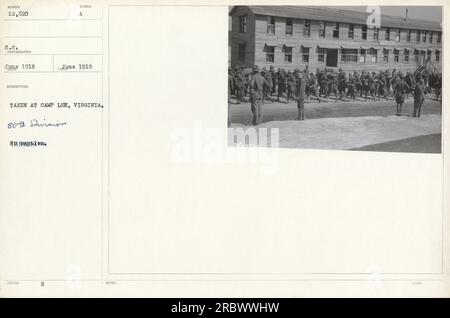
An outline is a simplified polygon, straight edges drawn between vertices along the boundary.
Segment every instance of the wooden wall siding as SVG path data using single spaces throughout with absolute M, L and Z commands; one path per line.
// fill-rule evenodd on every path
M 253 13 L 246 7 L 240 7 L 236 9 L 236 14 L 232 16 L 231 35 L 231 56 L 230 61 L 233 66 L 239 65 L 245 67 L 249 67 L 255 64 L 255 23 L 254 21 L 255 17 Z M 247 33 L 239 33 L 240 16 L 247 15 Z M 244 61 L 239 60 L 239 44 L 246 43 L 246 52 Z
M 294 19 L 293 22 L 293 36 L 302 36 L 303 28 L 303 21 L 298 19 Z
M 407 30 L 400 30 L 400 42 L 407 42 L 406 37 L 407 39 Z
M 341 23 L 340 26 L 339 35 L 339 39 L 346 40 L 348 40 L 348 34 L 349 24 Z M 355 40 L 350 40 L 353 41 Z
M 400 42 L 394 41 L 397 29 L 391 28 L 391 41 L 385 41 L 386 28 L 382 27 L 379 31 L 378 40 L 373 40 L 374 28 L 367 28 L 367 40 L 362 40 L 362 25 L 354 24 L 354 39 L 348 38 L 348 31 L 349 23 L 340 23 L 339 38 L 333 38 L 334 22 L 325 22 L 325 38 L 319 38 L 320 21 L 310 19 L 310 37 L 303 36 L 304 20 L 300 19 L 293 19 L 293 35 L 286 35 L 286 18 L 275 17 L 275 34 L 267 34 L 267 16 L 249 14 L 249 30 L 246 41 L 253 43 L 253 47 L 248 46 L 246 54 L 255 57 L 246 59 L 246 66 L 258 65 L 267 68 L 271 65 L 277 68 L 293 69 L 297 68 L 304 69 L 307 65 L 310 70 L 325 67 L 325 63 L 318 63 L 317 47 L 369 48 L 373 47 L 378 50 L 376 64 L 370 61 L 371 56 L 367 55 L 365 63 L 359 62 L 360 58 L 358 50 L 358 62 L 346 63 L 341 62 L 341 49 L 338 55 L 338 66 L 347 71 L 360 70 L 375 71 L 381 69 L 415 70 L 417 66 L 414 60 L 414 48 L 425 51 L 428 47 L 433 50 L 432 61 L 437 67 L 441 67 L 442 55 L 441 51 L 441 61 L 435 62 L 435 49 L 441 50 L 442 44 L 437 42 L 437 32 L 433 32 L 433 42 L 415 42 L 416 30 L 412 31 L 410 43 L 406 41 L 408 30 L 400 29 Z M 274 63 L 266 62 L 266 53 L 264 49 L 266 45 L 276 46 Z M 284 62 L 283 45 L 293 47 L 292 56 L 292 63 Z M 301 51 L 302 45 L 310 48 L 309 63 L 303 63 Z M 389 62 L 383 62 L 383 48 L 389 48 Z M 404 63 L 404 48 L 411 49 L 408 63 Z M 242 35 L 232 33 L 232 41 L 243 41 Z M 394 48 L 398 48 L 400 52 L 399 57 L 399 62 L 394 62 Z M 237 58 L 237 42 L 231 45 L 236 47 L 235 54 Z M 237 31 L 239 26 L 239 18 L 235 22 Z M 233 63 L 232 57 L 232 65 L 238 65 Z
M 324 21 L 360 24 L 365 24 L 367 20 L 368 14 L 364 12 L 345 10 L 328 10 L 325 8 L 319 8 L 308 6 L 248 6 L 253 13 L 257 15 L 268 16 L 272 15 L 278 17 L 321 20 Z M 437 22 L 412 19 L 405 20 L 401 18 L 387 15 L 381 15 L 381 22 L 383 26 L 387 27 L 407 29 L 417 29 L 426 30 L 441 31 L 442 27 Z M 234 7 L 229 14 L 233 15 L 236 7 Z
M 325 25 L 326 29 L 325 30 L 325 38 L 333 38 L 333 35 L 334 23 L 330 22 L 326 22 Z
M 365 41 L 367 40 L 362 40 L 362 25 L 354 25 L 354 40 L 357 41 Z
M 384 41 L 385 39 L 386 32 L 386 28 L 383 28 L 383 27 L 379 29 L 378 38 L 379 41 Z

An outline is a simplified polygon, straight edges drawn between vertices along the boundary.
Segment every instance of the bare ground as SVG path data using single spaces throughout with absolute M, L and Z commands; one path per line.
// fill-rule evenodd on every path
M 394 116 L 395 110 L 395 102 L 389 101 L 363 102 L 359 101 L 353 102 L 310 103 L 305 105 L 306 121 L 296 121 L 297 109 L 295 103 L 286 104 L 282 103 L 267 103 L 263 105 L 264 121 L 255 128 L 279 128 L 279 146 L 289 148 L 320 149 L 347 149 L 371 151 L 386 151 L 440 153 L 441 149 L 441 103 L 427 99 L 424 104 L 422 118 L 415 118 L 410 116 L 413 106 L 413 99 L 408 99 L 405 104 L 403 110 L 403 116 Z M 251 121 L 250 104 L 241 104 L 231 106 L 232 127 L 248 128 Z M 234 144 L 236 140 L 229 139 L 229 145 Z
M 313 102 L 305 103 L 305 119 L 328 118 L 351 117 L 374 116 L 386 116 L 395 115 L 396 107 L 394 100 L 390 99 L 389 101 L 382 100 L 376 101 L 344 101 L 321 103 Z M 294 120 L 297 115 L 297 107 L 295 101 L 288 104 L 281 102 L 266 102 L 263 106 L 263 122 L 290 120 Z M 251 125 L 252 114 L 250 107 L 250 103 L 231 104 L 231 119 L 232 123 L 246 125 Z M 422 109 L 422 114 L 441 114 L 442 110 L 441 102 L 433 100 L 427 98 Z M 413 99 L 410 98 L 405 101 L 402 111 L 403 115 L 408 115 L 412 114 L 413 108 Z

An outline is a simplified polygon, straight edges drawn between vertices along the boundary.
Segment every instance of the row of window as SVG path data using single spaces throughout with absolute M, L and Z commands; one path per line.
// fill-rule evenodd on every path
M 371 62 L 377 62 L 378 54 L 378 50 L 373 48 L 368 49 L 341 49 L 341 62 L 346 63 L 352 63 L 356 62 L 365 63 L 366 61 Z M 273 63 L 275 60 L 275 46 L 265 46 L 264 50 L 266 53 L 266 62 Z M 284 63 L 292 63 L 293 47 L 284 46 L 282 51 L 284 55 Z M 310 48 L 302 46 L 300 53 L 301 53 L 303 63 L 309 63 L 310 57 Z M 326 48 L 318 48 L 317 53 L 319 63 L 324 63 L 326 58 L 327 50 Z M 245 43 L 239 44 L 238 50 L 239 60 L 244 61 L 245 59 L 245 53 L 246 47 Z M 414 50 L 414 62 L 418 62 L 420 56 L 425 57 L 425 51 Z M 403 56 L 403 62 L 407 63 L 410 62 L 410 50 L 406 49 L 405 48 Z M 383 57 L 383 62 L 389 62 L 389 49 L 382 49 Z M 394 62 L 400 62 L 400 50 L 393 49 Z M 440 59 L 440 50 L 435 50 L 435 60 L 437 63 Z M 431 52 L 429 49 L 427 53 L 427 58 L 431 59 Z
M 407 30 L 406 37 L 406 42 L 416 41 L 415 42 L 433 43 L 433 34 L 436 32 L 428 31 L 421 31 L 419 30 L 415 31 L 415 37 L 413 37 L 413 30 Z M 400 29 L 386 28 L 385 33 L 384 40 L 389 41 L 395 41 L 400 42 Z M 267 34 L 275 34 L 275 17 L 267 17 Z M 310 37 L 311 33 L 311 24 L 310 20 L 303 20 L 303 37 Z M 285 35 L 293 35 L 293 19 L 287 18 L 285 21 Z M 247 16 L 245 15 L 240 17 L 240 22 L 239 31 L 243 33 L 247 32 Z M 333 32 L 332 34 L 333 38 L 340 38 L 340 23 L 333 23 Z M 326 23 L 322 21 L 319 24 L 319 38 L 325 38 L 326 32 L 325 33 Z M 354 31 L 355 25 L 350 23 L 348 30 L 347 36 L 350 40 L 354 38 Z M 367 25 L 362 25 L 362 39 L 367 41 Z M 373 40 L 379 40 L 379 28 L 374 28 L 373 36 Z M 437 32 L 437 43 L 441 43 L 441 32 Z
M 366 61 L 377 62 L 377 50 L 372 48 L 368 50 L 360 49 L 359 55 L 357 49 L 342 49 L 341 58 L 341 62 L 358 62 L 358 56 L 360 63 L 365 63 Z M 414 50 L 414 62 L 418 62 L 420 58 L 425 58 L 425 51 Z M 394 48 L 393 53 L 393 61 L 396 63 L 400 62 L 400 50 Z M 405 49 L 403 55 L 403 62 L 407 63 L 410 62 L 410 50 Z M 390 52 L 387 48 L 382 50 L 383 58 L 383 62 L 388 62 Z M 435 61 L 438 62 L 440 61 L 440 51 L 436 49 L 435 54 Z M 432 53 L 429 49 L 426 54 L 431 61 L 431 53 Z M 319 54 L 319 62 L 323 61 Z M 369 56 L 369 58 L 366 57 Z

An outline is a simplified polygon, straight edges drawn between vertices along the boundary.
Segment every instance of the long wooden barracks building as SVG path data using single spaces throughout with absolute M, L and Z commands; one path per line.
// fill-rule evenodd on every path
M 429 21 L 382 15 L 380 17 L 380 28 L 371 27 L 366 23 L 370 13 L 332 9 L 324 7 L 296 6 L 235 6 L 230 12 L 231 19 L 230 44 L 230 66 L 250 67 L 256 65 L 267 68 L 272 65 L 276 68 L 283 68 L 287 70 L 307 68 L 312 71 L 318 68 L 341 68 L 345 71 L 392 69 L 412 71 L 429 59 L 440 72 L 442 56 L 442 28 L 440 23 Z

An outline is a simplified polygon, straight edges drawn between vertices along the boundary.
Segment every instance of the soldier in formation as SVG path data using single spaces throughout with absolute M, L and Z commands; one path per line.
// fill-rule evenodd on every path
M 422 105 L 424 101 L 425 97 L 424 93 L 425 87 L 425 83 L 424 81 L 421 77 L 415 85 L 414 90 L 414 102 L 413 117 L 420 117 Z
M 331 94 L 337 99 L 357 98 L 372 99 L 382 98 L 387 100 L 391 97 L 395 97 L 394 88 L 402 72 L 395 69 L 391 71 L 388 70 L 375 72 L 361 71 L 355 71 L 353 73 L 346 73 L 341 69 L 337 72 L 332 69 L 317 69 L 315 73 L 297 69 L 291 70 L 286 70 L 282 68 L 275 69 L 271 65 L 268 71 L 265 66 L 261 71 L 261 75 L 265 78 L 268 83 L 268 87 L 264 90 L 264 100 L 268 100 L 275 101 L 272 97 L 276 94 L 276 101 L 284 101 L 288 103 L 295 100 L 295 90 L 298 72 L 302 73 L 306 83 L 306 98 L 313 96 L 320 101 L 320 97 L 329 98 Z M 441 96 L 442 74 L 424 69 L 413 74 L 409 72 L 402 76 L 407 85 L 405 95 L 413 94 L 412 90 L 418 77 L 422 78 L 425 87 L 423 94 L 434 93 L 437 99 Z M 246 98 L 252 70 L 238 67 L 229 70 L 229 75 L 233 80 L 230 90 L 237 103 L 248 101 Z
M 402 73 L 400 71 L 399 73 L 396 77 L 394 89 L 396 105 L 396 114 L 397 116 L 401 116 L 402 107 L 405 99 L 405 95 L 409 88 L 405 81 L 404 82 L 404 77 Z
M 305 99 L 313 98 L 319 101 L 328 100 L 333 94 L 334 100 L 351 100 L 361 99 L 366 100 L 370 97 L 374 101 L 382 98 L 386 100 L 393 98 L 396 103 L 396 114 L 401 115 L 405 98 L 410 94 L 414 95 L 415 105 L 414 115 L 419 117 L 425 94 L 434 93 L 437 101 L 441 97 L 442 83 L 442 73 L 424 68 L 419 68 L 414 74 L 410 72 L 403 73 L 395 69 L 391 71 L 387 70 L 375 72 L 365 71 L 355 71 L 351 73 L 346 73 L 341 69 L 337 72 L 332 69 L 317 69 L 315 73 L 306 69 L 302 71 L 298 69 L 290 70 L 279 68 L 275 71 L 274 67 L 270 66 L 268 70 L 265 66 L 262 70 L 256 67 L 252 69 L 239 67 L 229 68 L 228 81 L 228 96 L 230 102 L 233 97 L 237 104 L 250 101 L 256 115 L 254 123 L 261 123 L 261 105 L 267 100 L 272 102 L 276 101 L 288 103 L 296 101 L 298 105 L 303 104 Z M 304 84 L 304 94 L 303 89 L 302 80 Z M 304 100 L 299 104 L 299 100 Z

